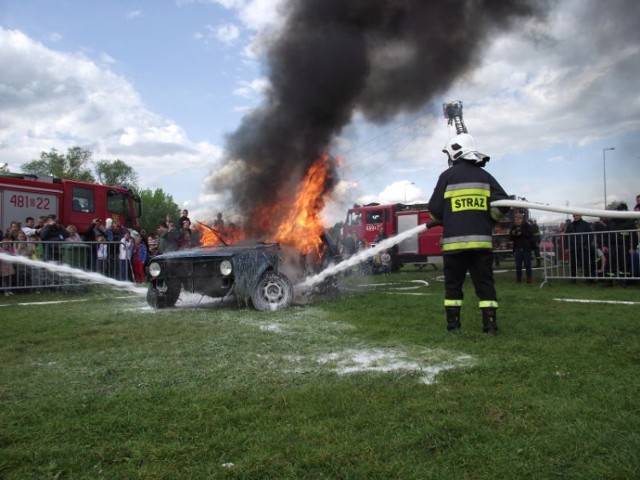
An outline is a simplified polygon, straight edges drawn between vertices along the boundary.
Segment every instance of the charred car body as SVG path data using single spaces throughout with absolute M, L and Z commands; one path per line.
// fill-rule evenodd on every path
M 194 249 L 171 252 L 154 257 L 149 264 L 148 271 L 150 282 L 147 294 L 147 302 L 154 308 L 164 308 L 174 306 L 182 291 L 200 294 L 215 298 L 223 298 L 234 295 L 239 302 L 251 302 L 256 309 L 263 311 L 271 311 L 289 307 L 293 298 L 293 289 L 289 280 L 280 270 L 280 246 L 276 243 L 254 243 L 244 244 L 203 246 Z

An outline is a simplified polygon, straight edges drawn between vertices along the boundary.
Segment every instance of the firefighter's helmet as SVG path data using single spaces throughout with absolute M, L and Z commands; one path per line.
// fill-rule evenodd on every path
M 478 152 L 475 146 L 475 141 L 471 135 L 463 133 L 455 136 L 445 145 L 443 152 L 447 154 L 450 164 L 454 164 L 461 160 L 465 160 L 478 165 L 483 166 L 491 158 L 479 152 Z

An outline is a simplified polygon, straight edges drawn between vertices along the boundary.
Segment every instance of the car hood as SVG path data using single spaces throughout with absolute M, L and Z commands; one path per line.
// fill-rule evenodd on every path
M 158 255 L 151 260 L 170 260 L 183 258 L 212 257 L 232 257 L 238 254 L 246 253 L 250 254 L 254 252 L 264 251 L 276 254 L 279 249 L 279 244 L 275 243 L 240 243 L 232 245 L 214 245 L 198 247 L 185 250 L 179 250 Z

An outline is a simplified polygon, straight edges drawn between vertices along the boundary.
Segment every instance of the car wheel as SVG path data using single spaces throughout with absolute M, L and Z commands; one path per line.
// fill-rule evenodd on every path
M 147 301 L 150 306 L 155 309 L 161 309 L 174 306 L 178 299 L 180 294 L 180 287 L 166 284 L 163 288 L 157 288 L 159 287 L 152 282 L 149 286 L 147 293 Z
M 259 280 L 252 294 L 251 299 L 254 306 L 257 310 L 264 311 L 276 311 L 287 307 L 291 305 L 293 296 L 293 288 L 288 278 L 281 273 L 268 272 Z

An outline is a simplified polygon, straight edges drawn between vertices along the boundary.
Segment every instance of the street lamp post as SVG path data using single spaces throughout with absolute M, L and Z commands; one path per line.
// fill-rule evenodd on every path
M 606 176 L 606 151 L 610 151 L 615 150 L 615 147 L 611 147 L 607 148 L 603 148 L 603 169 L 604 191 L 604 209 L 606 209 L 607 205 L 607 197 Z
M 404 202 L 406 205 L 407 199 L 407 193 L 406 191 L 407 185 L 415 185 L 415 183 L 413 182 L 406 182 L 404 185 Z

